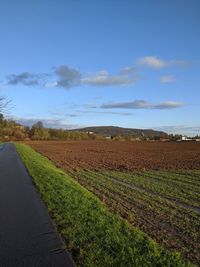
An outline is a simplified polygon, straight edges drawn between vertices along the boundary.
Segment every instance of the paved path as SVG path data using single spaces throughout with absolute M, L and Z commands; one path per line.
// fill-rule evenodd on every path
M 65 251 L 65 247 L 54 228 L 52 222 L 44 205 L 35 189 L 31 179 L 19 157 L 13 144 L 6 144 L 2 147 L 0 147 L 0 267 L 68 267 L 75 266 L 69 254 Z

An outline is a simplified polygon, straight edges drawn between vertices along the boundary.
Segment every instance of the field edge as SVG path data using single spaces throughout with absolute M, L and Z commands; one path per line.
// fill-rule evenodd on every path
M 45 157 L 41 155 L 28 146 L 21 144 L 15 144 L 18 152 L 33 180 L 55 223 L 58 230 L 65 242 L 68 250 L 71 252 L 75 261 L 78 266 L 195 266 L 190 263 L 183 261 L 178 253 L 170 252 L 160 246 L 138 229 L 134 228 L 123 219 L 117 215 L 112 214 L 104 204 L 95 196 L 62 170 L 55 167 L 55 165 Z

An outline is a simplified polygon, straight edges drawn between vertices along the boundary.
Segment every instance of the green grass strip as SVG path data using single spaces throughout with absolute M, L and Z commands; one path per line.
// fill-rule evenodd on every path
M 63 171 L 55 167 L 52 162 L 42 156 L 26 145 L 16 144 L 17 149 L 20 155 L 35 183 L 37 188 L 51 215 L 59 232 L 62 236 L 65 242 L 67 248 L 72 254 L 77 266 L 96 266 L 107 267 L 112 266 L 120 267 L 164 266 L 195 266 L 190 263 L 183 261 L 178 253 L 172 253 L 162 248 L 138 229 L 134 228 L 117 215 L 112 214 L 104 204 L 96 197 Z

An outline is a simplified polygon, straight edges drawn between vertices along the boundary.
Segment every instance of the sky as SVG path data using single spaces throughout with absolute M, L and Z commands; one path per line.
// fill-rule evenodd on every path
M 31 125 L 39 120 L 44 122 L 45 126 L 70 129 L 88 126 L 110 125 L 133 128 L 151 128 L 165 131 L 169 133 L 180 133 L 190 135 L 200 134 L 200 38 L 200 0 L 171 0 L 167 1 L 153 0 L 83 0 L 36 0 L 32 1 L 18 0 L 0 0 L 0 96 L 4 96 L 11 100 L 11 106 L 6 116 L 27 125 Z

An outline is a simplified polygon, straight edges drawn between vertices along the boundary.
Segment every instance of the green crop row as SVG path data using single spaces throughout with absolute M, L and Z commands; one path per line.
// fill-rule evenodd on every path
M 24 145 L 18 144 L 16 146 L 20 155 L 35 183 L 37 188 L 49 211 L 57 227 L 65 242 L 67 248 L 72 254 L 77 266 L 112 266 L 121 267 L 125 266 L 129 267 L 138 266 L 192 266 L 191 263 L 183 261 L 177 253 L 173 253 L 161 247 L 146 235 L 139 230 L 133 227 L 120 217 L 109 212 L 108 208 L 96 197 L 84 188 L 72 178 L 63 171 L 57 168 L 46 158 L 37 153 L 32 149 Z
M 196 185 L 187 185 L 176 182 L 176 175 L 174 178 L 172 173 L 165 173 L 167 172 L 157 173 L 158 172 L 151 173 L 145 172 L 138 175 L 133 172 L 127 173 L 122 173 L 111 171 L 113 172 L 109 172 L 101 173 L 106 176 L 135 185 L 139 186 L 145 189 L 154 191 L 154 192 L 175 200 L 179 200 L 184 203 L 189 205 L 200 206 L 200 186 Z M 200 173 L 199 175 L 199 181 L 200 179 Z M 164 180 L 163 178 L 164 175 Z M 173 176 L 173 181 L 172 179 Z
M 163 243 L 173 243 L 172 248 L 175 243 L 181 252 L 187 257 L 198 260 L 197 254 L 195 250 L 200 249 L 198 240 L 200 237 L 199 233 L 200 223 L 200 215 L 187 207 L 178 206 L 177 203 L 161 197 L 155 193 L 149 192 L 137 187 L 128 187 L 124 184 L 118 183 L 123 174 L 119 172 L 119 177 L 115 180 L 110 178 L 113 172 L 104 172 L 82 171 L 79 173 L 74 174 L 74 176 L 82 185 L 95 194 L 107 204 L 111 209 L 120 214 L 132 223 L 137 225 L 147 232 L 150 235 Z M 159 227 L 152 227 L 153 224 L 159 224 Z M 167 227 L 168 231 L 165 231 Z M 177 233 L 179 236 L 177 239 Z

